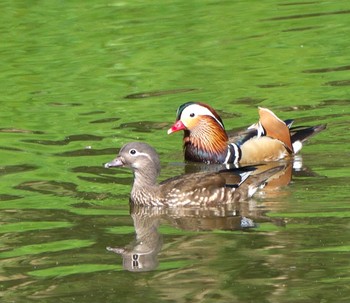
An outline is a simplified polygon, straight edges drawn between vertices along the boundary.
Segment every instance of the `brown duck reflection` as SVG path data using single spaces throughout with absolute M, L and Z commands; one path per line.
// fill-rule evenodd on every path
M 171 208 L 163 207 L 141 206 L 131 205 L 130 210 L 131 217 L 133 218 L 136 236 L 134 240 L 125 247 L 107 247 L 107 250 L 121 255 L 123 260 L 123 268 L 129 271 L 136 272 L 150 271 L 155 269 L 159 266 L 158 258 L 158 254 L 161 250 L 163 243 L 163 238 L 158 229 L 159 225 L 163 222 L 177 228 L 188 231 L 237 230 L 245 230 L 259 226 L 256 222 L 270 221 L 278 225 L 284 225 L 283 220 L 267 218 L 264 214 L 266 210 L 255 208 L 256 203 L 252 199 L 251 201 L 239 202 L 217 206 L 212 206 L 203 208 L 187 207 L 177 207 Z
M 132 218 L 133 218 L 136 237 L 130 244 L 123 248 L 117 248 L 107 247 L 107 250 L 114 252 L 121 255 L 123 259 L 123 265 L 124 269 L 135 272 L 149 271 L 155 269 L 158 265 L 158 261 L 157 256 L 161 249 L 163 243 L 162 240 L 162 236 L 158 231 L 160 220 L 160 216 L 157 212 L 158 208 L 149 208 L 149 212 L 144 212 L 134 211 L 131 205 L 130 212 Z M 147 210 L 146 206 L 143 210 Z

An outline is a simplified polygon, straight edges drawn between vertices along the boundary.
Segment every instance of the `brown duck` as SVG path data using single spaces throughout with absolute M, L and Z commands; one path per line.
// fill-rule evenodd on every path
M 168 206 L 189 206 L 216 205 L 222 203 L 227 203 L 245 200 L 252 196 L 265 181 L 276 173 L 283 169 L 282 165 L 264 170 L 260 168 L 261 172 L 256 172 L 255 167 L 247 167 L 243 169 L 225 170 L 210 173 L 202 172 L 182 175 L 171 178 L 158 184 L 157 179 L 160 172 L 160 161 L 157 153 L 149 144 L 138 142 L 132 142 L 125 145 L 121 148 L 117 157 L 104 165 L 106 168 L 115 167 L 130 167 L 134 174 L 134 180 L 130 198 L 131 202 L 137 205 Z

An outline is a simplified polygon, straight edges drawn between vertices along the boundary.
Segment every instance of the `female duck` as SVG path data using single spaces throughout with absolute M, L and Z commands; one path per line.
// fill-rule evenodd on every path
M 160 163 L 158 154 L 152 147 L 145 143 L 137 142 L 131 142 L 122 147 L 117 157 L 104 165 L 106 168 L 115 167 L 130 167 L 134 174 L 134 181 L 131 193 L 131 202 L 138 205 L 167 206 L 191 206 L 214 205 L 245 200 L 252 196 L 263 183 L 270 177 L 282 169 L 282 167 L 278 166 L 271 169 L 266 169 L 260 173 L 254 172 L 255 168 L 251 167 L 240 170 L 238 174 L 236 170 L 226 170 L 210 173 L 204 172 L 182 175 L 174 177 L 157 184 L 157 178 L 160 172 Z

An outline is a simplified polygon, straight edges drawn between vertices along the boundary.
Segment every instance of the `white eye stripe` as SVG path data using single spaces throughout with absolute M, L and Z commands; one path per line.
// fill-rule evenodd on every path
M 207 115 L 211 116 L 215 118 L 211 112 L 210 110 L 205 107 L 201 106 L 197 104 L 192 104 L 188 106 L 182 111 L 181 117 L 184 116 L 189 116 L 194 113 L 194 114 L 199 115 Z
M 131 155 L 134 156 L 145 156 L 146 157 L 153 162 L 153 161 L 150 155 L 146 153 L 139 152 L 135 150 L 136 152 L 137 153 Z
M 213 117 L 224 129 L 224 127 L 221 122 L 217 119 L 209 109 L 203 106 L 196 104 L 191 104 L 184 109 L 181 115 L 180 120 L 183 118 L 187 118 L 191 117 L 192 118 L 191 114 L 193 114 L 201 116 L 209 116 Z

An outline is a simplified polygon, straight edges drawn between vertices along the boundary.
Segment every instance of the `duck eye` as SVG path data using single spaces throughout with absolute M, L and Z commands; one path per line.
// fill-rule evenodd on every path
M 194 117 L 196 115 L 194 113 L 190 113 L 190 117 Z
M 135 149 L 131 149 L 129 152 L 131 155 L 135 155 L 137 151 Z

